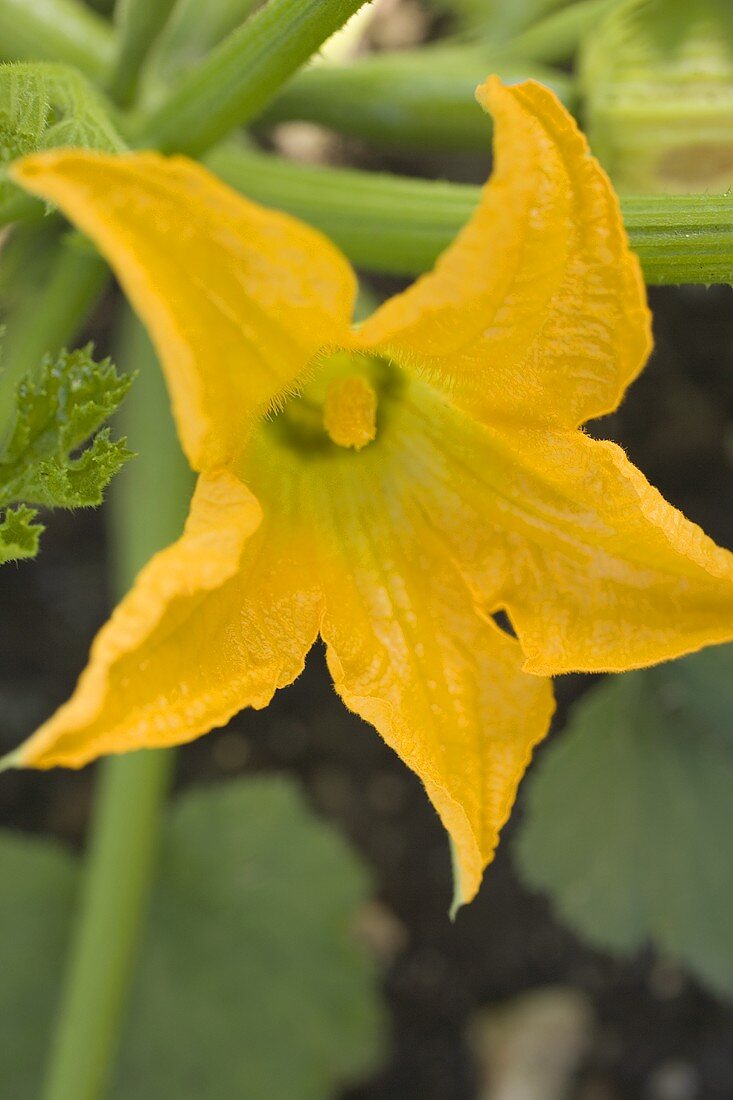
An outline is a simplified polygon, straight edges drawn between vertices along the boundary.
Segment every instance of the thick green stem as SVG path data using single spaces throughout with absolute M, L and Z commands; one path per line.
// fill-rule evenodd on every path
M 163 94 L 166 83 L 182 69 L 198 62 L 215 46 L 249 17 L 254 9 L 260 5 L 260 0 L 219 0 L 213 4 L 202 4 L 201 0 L 177 0 L 174 11 L 156 47 L 154 62 L 146 72 L 146 81 L 156 90 L 153 98 L 159 98 L 158 89 Z
M 80 906 L 43 1100 L 99 1100 L 106 1092 L 116 1055 L 127 998 L 154 870 L 163 808 L 173 766 L 173 753 L 163 750 L 145 750 L 103 762 Z M 190 493 L 190 477 L 173 430 L 167 396 L 149 342 L 134 320 L 128 318 L 116 359 L 141 371 L 129 394 L 123 414 L 131 445 L 141 453 L 137 460 L 129 465 L 113 496 L 113 565 L 116 587 L 121 594 L 150 555 L 179 534 Z
M 521 60 L 506 63 L 483 46 L 440 46 L 411 51 L 398 51 L 369 55 L 346 66 L 323 64 L 302 70 L 280 93 L 261 118 L 265 124 L 294 119 L 316 122 L 339 132 L 360 137 L 383 146 L 437 150 L 486 150 L 490 142 L 490 123 L 475 99 L 475 87 L 495 72 L 508 84 L 532 77 L 552 87 L 567 106 L 573 107 L 573 82 L 566 74 Z
M 102 259 L 77 237 L 69 235 L 61 241 L 46 284 L 38 288 L 37 302 L 27 303 L 9 318 L 0 365 L 0 440 L 4 434 L 15 405 L 15 394 L 18 383 L 28 374 L 36 370 L 47 353 L 54 354 L 71 341 L 83 324 L 106 283 L 107 269 Z
M 97 1100 L 104 1095 L 118 1041 L 121 1021 L 138 941 L 141 914 L 150 889 L 162 806 L 169 781 L 172 758 L 165 750 L 139 752 L 107 761 L 102 767 L 80 905 L 80 912 L 51 1056 L 50 1069 L 43 1094 L 44 1100 Z
M 529 58 L 546 63 L 554 64 L 564 62 L 570 59 L 587 33 L 596 26 L 600 20 L 619 0 L 580 0 L 545 17 L 521 32 L 506 45 L 506 52 L 510 57 Z
M 0 59 L 5 61 L 22 60 L 37 61 L 41 60 L 61 61 L 74 65 L 89 78 L 98 79 L 108 71 L 113 59 L 115 46 L 112 30 L 106 20 L 78 0 L 0 0 Z
M 177 0 L 119 0 L 115 12 L 118 27 L 116 59 L 108 83 L 108 90 L 115 101 L 122 106 L 129 106 L 134 100 L 142 67 L 158 36 L 164 28 Z
M 355 170 L 302 166 L 229 143 L 211 151 L 206 163 L 222 178 L 252 199 L 294 214 L 325 232 L 344 250 L 355 265 L 368 271 L 412 276 L 428 270 L 470 216 L 479 198 L 478 187 L 377 174 Z M 623 197 L 622 209 L 631 244 L 640 257 L 647 284 L 726 283 L 733 282 L 733 195 L 715 195 Z
M 283 83 L 363 4 L 366 0 L 271 0 L 268 4 L 232 33 L 191 72 L 181 79 L 165 100 L 144 122 L 137 144 L 155 147 L 165 152 L 177 151 L 199 154 L 234 128 L 250 121 L 259 114 Z

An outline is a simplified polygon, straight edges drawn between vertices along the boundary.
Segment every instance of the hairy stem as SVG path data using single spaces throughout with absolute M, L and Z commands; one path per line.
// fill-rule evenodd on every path
M 118 24 L 116 57 L 108 83 L 108 90 L 114 100 L 121 106 L 129 106 L 134 100 L 137 90 L 140 73 L 147 57 L 157 38 L 165 26 L 177 0 L 119 0 L 114 13 Z
M 164 101 L 142 124 L 137 144 L 167 152 L 178 151 L 198 155 L 234 128 L 250 121 L 259 114 L 283 83 L 363 4 L 366 0 L 272 0 L 234 31 L 195 68 L 178 82 Z
M 470 216 L 479 198 L 478 187 L 377 174 L 362 171 L 298 165 L 230 143 L 212 150 L 207 159 L 208 166 L 231 185 L 253 199 L 294 214 L 325 232 L 343 249 L 355 265 L 374 272 L 413 276 L 428 270 Z M 653 285 L 730 283 L 733 279 L 733 194 L 721 195 L 659 196 L 624 196 L 621 205 L 631 244 L 640 257 L 647 283 Z

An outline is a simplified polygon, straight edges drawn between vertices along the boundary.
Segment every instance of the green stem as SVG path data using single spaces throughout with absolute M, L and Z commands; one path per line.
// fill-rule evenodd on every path
M 180 151 L 198 155 L 230 131 L 257 116 L 284 82 L 363 4 L 366 0 L 272 0 L 233 32 L 192 71 L 181 79 L 166 99 L 143 123 L 138 144 L 155 147 L 165 152 Z
M 558 8 L 564 6 L 569 0 L 521 0 L 517 3 L 508 3 L 501 0 L 481 0 L 471 5 L 471 11 L 464 20 L 464 30 L 474 34 L 479 33 L 487 40 L 502 48 L 516 35 L 528 27 L 548 17 Z
M 84 323 L 107 281 L 107 268 L 101 258 L 72 233 L 61 241 L 46 284 L 38 289 L 37 298 L 41 309 L 26 301 L 9 319 L 0 366 L 0 439 L 4 435 L 8 420 L 14 410 L 16 386 L 25 376 L 38 368 L 46 354 L 53 354 L 69 343 Z
M 573 81 L 565 74 L 530 62 L 497 60 L 485 47 L 467 46 L 432 46 L 421 50 L 377 53 L 343 66 L 323 64 L 303 70 L 283 89 L 261 118 L 264 125 L 291 119 L 315 122 L 339 132 L 368 140 L 383 146 L 437 150 L 488 150 L 491 126 L 475 99 L 475 89 L 491 72 L 497 73 L 506 84 L 533 77 L 553 88 L 567 106 L 573 106 Z
M 163 88 L 173 75 L 177 75 L 182 68 L 197 62 L 224 38 L 245 21 L 255 8 L 260 5 L 260 0 L 217 0 L 217 3 L 202 4 L 202 0 L 178 0 L 174 12 L 159 41 L 155 54 L 155 62 L 146 72 L 146 80 L 156 89 Z
M 471 214 L 480 196 L 478 187 L 385 175 L 349 169 L 302 166 L 228 142 L 212 151 L 207 158 L 208 166 L 228 183 L 251 198 L 300 217 L 329 235 L 359 268 L 375 272 L 414 276 L 429 269 Z M 622 210 L 632 245 L 640 258 L 648 284 L 721 283 L 733 282 L 733 195 L 716 195 L 623 197 Z
M 562 63 L 570 59 L 585 36 L 613 6 L 617 4 L 619 0 L 581 0 L 547 16 L 516 35 L 506 46 L 506 52 L 510 57 L 527 58 L 552 64 Z
M 165 798 L 170 783 L 174 754 L 164 750 L 144 750 L 103 762 L 77 923 L 43 1098 L 47 1100 L 99 1100 L 105 1093 L 112 1073 L 154 871 Z M 113 551 L 116 588 L 121 594 L 150 555 L 179 534 L 190 493 L 190 477 L 172 426 L 167 396 L 149 342 L 135 321 L 127 318 L 117 359 L 141 370 L 124 406 L 124 418 L 131 445 L 142 453 L 129 467 L 113 495 Z
M 86 863 L 79 918 L 69 962 L 69 972 L 60 1009 L 47 1080 L 43 1094 L 44 1100 L 97 1100 L 105 1094 L 111 1064 L 117 1049 L 121 1020 L 140 930 L 140 918 L 153 876 L 155 849 L 154 839 L 158 836 L 163 803 L 170 777 L 173 756 L 164 750 L 141 752 L 111 759 L 103 764 L 92 823 L 92 839 Z
M 41 60 L 61 61 L 74 65 L 87 76 L 93 79 L 101 78 L 112 63 L 115 48 L 112 29 L 106 20 L 78 0 L 0 0 L 0 59 L 7 61 L 22 60 L 37 61 Z
M 110 95 L 121 107 L 129 106 L 135 98 L 141 70 L 148 55 L 157 38 L 164 28 L 177 0 L 119 0 L 114 14 L 118 23 L 116 59 L 107 85 Z

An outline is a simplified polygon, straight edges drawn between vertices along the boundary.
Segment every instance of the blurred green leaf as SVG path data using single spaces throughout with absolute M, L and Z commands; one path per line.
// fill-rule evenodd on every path
M 177 1100 L 232 1100 L 236 1097 L 279 1100 L 327 1100 L 343 1082 L 368 1070 L 381 1050 L 381 1018 L 373 964 L 355 937 L 354 924 L 368 893 L 368 882 L 354 855 L 330 827 L 313 816 L 288 781 L 272 778 L 235 781 L 185 793 L 172 807 L 164 832 L 159 868 L 132 993 L 119 1064 L 111 1095 L 116 1100 L 173 1097 Z M 48 842 L 0 834 L 0 1008 L 3 1018 L 2 1094 L 17 1100 L 36 1100 L 72 914 L 77 862 Z
M 61 64 L 38 62 L 0 64 L 0 165 L 6 165 L 24 155 L 41 150 L 64 146 L 84 147 L 112 152 L 122 151 L 125 147 L 110 118 L 108 106 L 99 92 L 73 67 Z M 8 178 L 0 177 L 0 222 L 9 222 L 37 201 L 22 193 Z
M 560 916 L 594 944 L 627 954 L 649 942 L 686 965 L 697 977 L 719 992 L 733 994 L 733 867 L 728 846 L 733 826 L 733 647 L 725 645 L 654 669 L 612 677 L 590 691 L 574 709 L 566 732 L 546 750 L 528 784 L 527 811 L 516 849 L 521 872 L 528 885 L 548 893 Z
M 177 1100 L 230 1100 L 234 1097 L 322 1100 L 342 1081 L 369 1068 L 379 1049 L 379 1016 L 371 965 L 354 938 L 354 920 L 369 891 L 363 872 L 345 845 L 329 827 L 312 816 L 290 784 L 274 778 L 233 782 L 184 795 L 174 808 L 166 838 L 148 938 L 143 949 L 118 1076 L 112 1094 L 115 1100 L 144 1096 L 175 1096 Z
M 15 1100 L 36 1100 L 39 1094 L 40 1070 L 55 1008 L 56 994 L 62 975 L 76 883 L 76 859 L 48 840 L 0 832 L 0 883 L 3 887 L 0 911 L 0 1016 L 3 1022 L 1 1070 L 2 1095 Z

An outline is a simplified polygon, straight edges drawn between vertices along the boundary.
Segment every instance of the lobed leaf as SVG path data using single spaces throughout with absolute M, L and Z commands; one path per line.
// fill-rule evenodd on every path
M 714 648 L 656 668 L 610 678 L 587 694 L 574 710 L 566 733 L 545 753 L 528 784 L 527 812 L 517 847 L 520 871 L 529 885 L 546 892 L 562 917 L 592 943 L 628 954 L 649 942 L 686 965 L 697 977 L 717 991 L 733 995 L 733 926 L 728 916 L 733 902 L 733 867 L 725 841 L 733 829 L 733 645 Z
M 169 1096 L 181 1100 L 230 1100 L 234 1097 L 272 1097 L 281 1100 L 326 1100 L 342 1081 L 368 1068 L 379 1051 L 381 1018 L 372 963 L 355 938 L 353 926 L 368 889 L 360 863 L 327 825 L 317 820 L 286 780 L 259 779 L 232 782 L 187 793 L 173 805 L 164 830 L 160 863 L 138 965 L 118 1069 L 110 1093 L 114 1100 Z M 62 973 L 79 871 L 77 860 L 48 841 L 0 833 L 0 1011 L 6 1026 L 2 1065 L 3 1096 L 23 1099 L 37 1096 Z
M 108 106 L 100 93 L 74 68 L 63 64 L 40 62 L 24 62 L 0 64 L 0 165 L 6 165 L 26 154 L 56 147 L 68 146 L 88 148 L 110 152 L 121 152 L 125 147 L 111 120 Z M 0 223 L 8 222 L 18 215 L 29 200 L 6 176 L 0 176 Z
M 43 531 L 43 526 L 35 522 L 36 511 L 24 505 L 15 508 L 11 508 L 0 514 L 0 564 L 35 557 L 38 552 L 40 536 Z
M 2 1095 L 19 1100 L 32 1100 L 40 1095 L 41 1077 L 63 971 L 78 879 L 77 861 L 71 853 L 49 839 L 22 835 L 0 830 L 0 968 L 2 975 L 0 986 L 0 1013 L 2 1017 Z
M 72 352 L 62 351 L 55 360 L 49 357 L 44 360 L 38 378 L 23 380 L 17 391 L 15 415 L 4 444 L 0 442 L 0 511 L 0 555 L 0 562 L 36 555 L 42 526 L 33 522 L 36 512 L 27 507 L 11 509 L 16 504 L 71 508 L 95 506 L 101 503 L 104 490 L 111 479 L 131 456 L 124 439 L 112 440 L 108 429 L 98 430 L 119 405 L 132 382 L 129 376 L 120 376 L 109 359 L 95 363 L 89 346 Z M 98 431 L 92 443 L 83 450 L 83 444 Z
M 164 841 L 158 887 L 153 899 L 150 924 L 132 997 L 119 1071 L 111 1091 L 112 1100 L 126 1100 L 134 1096 L 175 1096 L 177 1100 L 229 1100 L 233 1097 L 272 1097 L 281 1100 L 325 1100 L 339 1084 L 370 1067 L 379 1051 L 380 1019 L 372 965 L 356 940 L 354 927 L 359 907 L 367 898 L 367 882 L 360 864 L 336 834 L 312 815 L 291 783 L 272 777 L 231 782 L 187 793 L 175 804 Z

